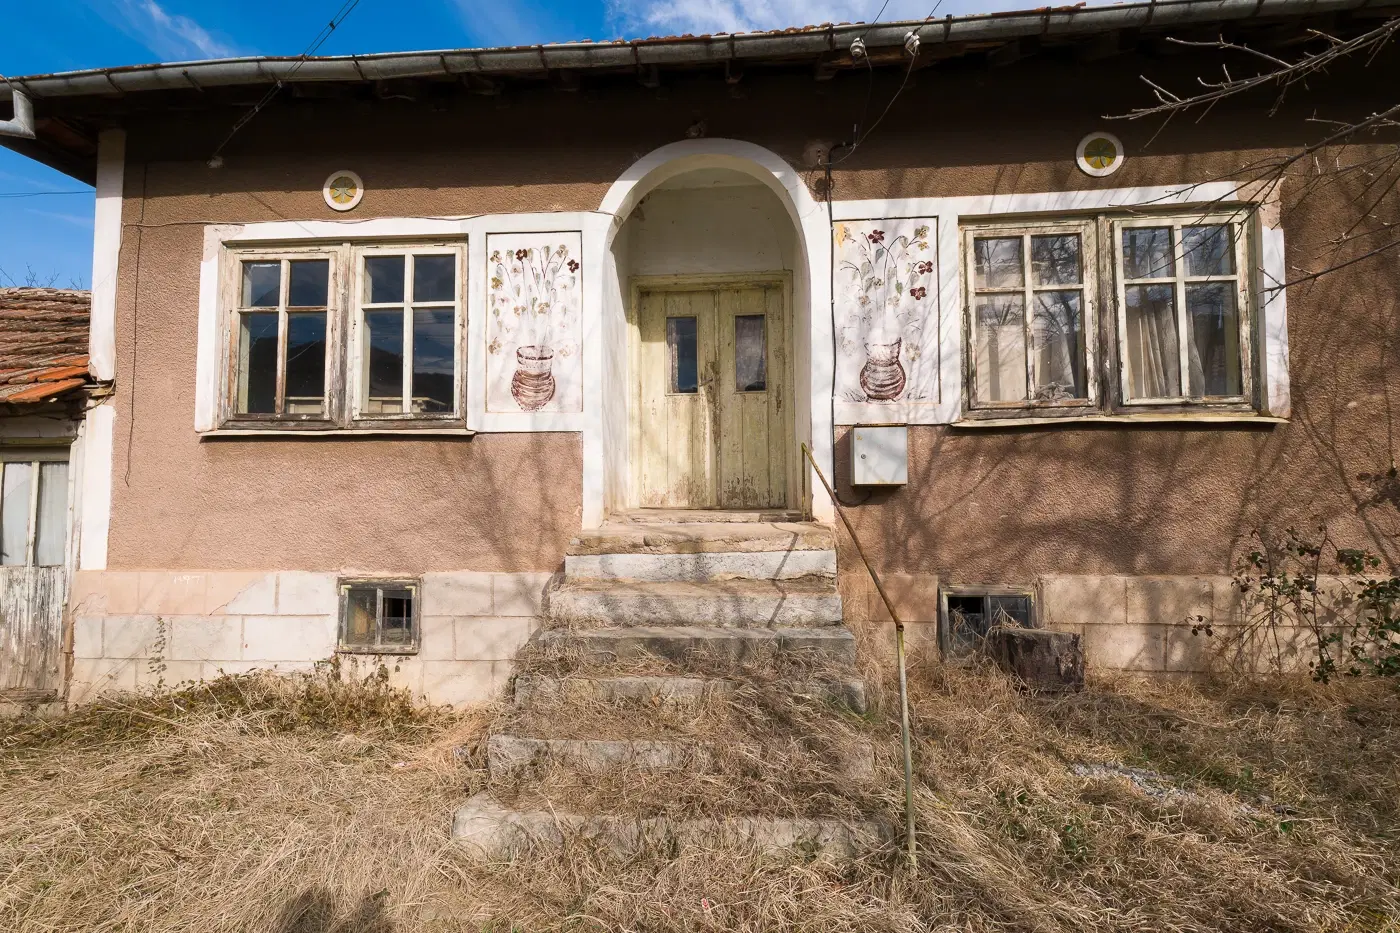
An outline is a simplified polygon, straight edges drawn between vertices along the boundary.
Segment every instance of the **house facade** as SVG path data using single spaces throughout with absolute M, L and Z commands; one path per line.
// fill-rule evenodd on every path
M 82 514 L 67 616 L 71 632 L 70 698 L 261 667 L 303 667 L 339 652 L 391 658 L 399 680 L 438 702 L 486 701 L 507 683 L 512 657 L 540 625 L 573 541 L 609 524 L 740 518 L 836 524 L 836 510 L 811 464 L 822 468 L 918 647 L 957 652 L 959 628 L 1003 618 L 1081 633 L 1091 669 L 1200 671 L 1210 659 L 1192 621 L 1236 626 L 1241 608 L 1229 581 L 1255 530 L 1324 523 L 1335 538 L 1394 560 L 1395 511 L 1368 486 L 1395 458 L 1385 419 L 1400 378 L 1391 349 L 1398 260 L 1384 253 L 1314 282 L 1288 286 L 1366 213 L 1361 201 L 1312 197 L 1296 173 L 1272 184 L 1257 168 L 1308 146 L 1315 110 L 1383 108 L 1391 53 L 1270 109 L 1253 99 L 1226 102 L 1200 121 L 1111 120 L 1152 102 L 1142 78 L 1182 87 L 1219 72 L 1221 53 L 1169 43 L 1221 32 L 1259 42 L 1293 42 L 1325 14 L 1332 29 L 1361 30 L 1387 10 L 1363 3 L 1183 1 L 877 26 L 499 50 L 167 65 L 14 79 L 34 113 L 34 137 L 3 140 L 98 186 L 90 367 L 114 392 L 90 412 L 80 471 Z M 889 620 L 844 531 L 836 570 L 847 624 Z M 286 86 L 229 137 L 279 77 Z

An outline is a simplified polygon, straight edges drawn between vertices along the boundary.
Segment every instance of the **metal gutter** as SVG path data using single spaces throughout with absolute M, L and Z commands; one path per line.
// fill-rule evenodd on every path
M 901 46 L 912 29 L 924 44 L 1009 41 L 1028 36 L 1067 37 L 1134 28 L 1164 28 L 1271 17 L 1300 17 L 1367 9 L 1400 13 L 1400 0 L 1163 0 L 1094 7 L 1064 7 L 894 23 L 829 25 L 763 33 L 724 34 L 480 49 L 461 49 L 312 58 L 260 57 L 130 66 L 11 78 L 13 85 L 36 98 L 100 96 L 137 92 L 292 82 L 354 82 L 471 74 L 490 75 L 535 74 L 554 69 L 586 70 L 657 65 L 721 63 L 732 60 L 781 60 L 845 52 L 856 37 L 863 38 L 868 49 Z M 10 88 L 0 87 L 0 100 L 10 97 Z

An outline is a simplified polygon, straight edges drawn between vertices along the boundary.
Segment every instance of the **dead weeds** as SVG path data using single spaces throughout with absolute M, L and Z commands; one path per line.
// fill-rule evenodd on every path
M 216 682 L 198 690 L 113 701 L 50 722 L 7 725 L 0 734 L 0 929 L 19 931 L 198 931 L 202 933 L 394 933 L 398 931 L 674 930 L 923 931 L 1394 931 L 1399 929 L 1400 698 L 1392 687 L 1355 681 L 1324 687 L 1297 680 L 1240 683 L 1110 680 L 1064 699 L 1023 695 L 995 673 L 916 666 L 911 670 L 921 857 L 917 877 L 888 853 L 853 865 L 760 859 L 749 853 L 694 850 L 618 861 L 584 850 L 492 867 L 464 860 L 447 839 L 452 810 L 491 778 L 453 753 L 499 724 L 525 725 L 519 712 L 504 706 L 460 714 L 414 708 L 388 686 L 291 683 L 259 675 Z M 840 721 L 849 738 L 869 738 L 876 752 L 876 778 L 858 791 L 832 780 L 832 799 L 898 817 L 901 797 L 894 709 Z M 739 723 L 749 729 L 820 730 L 820 709 L 795 706 L 771 721 L 747 686 L 719 708 L 695 713 L 705 734 Z M 1158 775 L 1174 792 L 1155 794 L 1111 769 L 1075 766 L 1112 765 Z

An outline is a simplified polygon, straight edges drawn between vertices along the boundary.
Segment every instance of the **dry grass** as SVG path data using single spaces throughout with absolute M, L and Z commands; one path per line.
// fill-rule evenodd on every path
M 1400 699 L 1393 687 L 1353 681 L 1324 688 L 1305 681 L 1202 684 L 1120 680 L 1062 700 L 1025 696 L 993 673 L 916 667 L 910 672 L 916 726 L 921 866 L 916 878 L 888 855 L 854 865 L 765 861 L 741 852 L 692 851 L 620 862 L 583 850 L 509 866 L 476 866 L 459 857 L 446 838 L 452 809 L 491 779 L 452 753 L 496 726 L 528 726 L 515 709 L 491 708 L 464 715 L 412 708 L 384 685 L 235 677 L 206 690 L 122 700 L 50 723 L 0 726 L 0 929 L 8 931 L 198 931 L 202 933 L 377 933 L 462 930 L 1144 931 L 1395 931 L 1400 908 Z M 767 734 L 796 730 L 872 740 L 877 750 L 877 781 L 861 788 L 827 781 L 827 793 L 842 806 L 899 817 L 897 729 L 890 715 L 819 717 L 817 708 L 784 707 L 794 718 L 773 720 L 767 684 L 747 685 L 729 704 L 653 722 L 662 733 L 704 736 L 735 727 Z M 1078 777 L 1073 765 L 1110 763 L 1153 769 L 1183 791 L 1155 796 L 1118 777 Z M 629 729 L 639 711 L 594 711 L 598 723 Z

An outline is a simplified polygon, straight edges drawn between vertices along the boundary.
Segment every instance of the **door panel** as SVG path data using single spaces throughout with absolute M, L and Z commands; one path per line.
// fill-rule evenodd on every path
M 723 508 L 761 508 L 786 506 L 786 432 L 782 402 L 786 361 L 781 289 L 774 287 L 723 289 L 719 293 L 721 347 L 719 404 L 721 425 L 719 501 Z
M 785 507 L 787 490 L 787 414 L 783 405 L 787 359 L 783 290 L 777 285 L 640 292 L 638 312 L 638 426 L 639 506 L 682 508 L 748 508 Z
M 641 507 L 715 507 L 712 410 L 715 349 L 715 311 L 712 291 L 682 292 L 642 293 L 639 318 L 641 399 L 638 430 L 641 466 Z
M 0 569 L 0 695 L 13 691 L 57 692 L 62 686 L 62 623 L 66 592 L 66 572 L 64 566 L 7 566 Z

